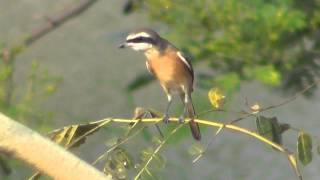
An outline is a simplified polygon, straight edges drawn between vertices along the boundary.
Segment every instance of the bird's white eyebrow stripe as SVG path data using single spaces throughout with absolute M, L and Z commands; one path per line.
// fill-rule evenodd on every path
M 187 60 L 185 59 L 180 51 L 178 51 L 177 54 L 179 58 L 183 61 L 190 70 L 192 70 L 191 66 Z
M 127 36 L 126 40 L 138 38 L 136 37 L 151 37 L 148 33 L 142 32 L 136 34 L 132 34 L 128 36 Z

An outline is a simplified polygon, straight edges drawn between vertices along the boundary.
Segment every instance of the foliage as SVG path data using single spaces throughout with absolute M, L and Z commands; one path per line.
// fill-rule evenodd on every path
M 303 132 L 305 131 L 300 131 L 298 135 L 297 150 L 300 162 L 304 165 L 305 165 L 309 164 L 312 160 L 312 140 L 311 136 L 307 133 Z
M 319 39 L 320 19 L 320 4 L 319 0 L 314 0 L 300 1 L 296 0 L 270 1 L 259 0 L 255 1 L 220 0 L 212 1 L 194 1 L 182 0 L 174 1 L 164 0 L 160 1 L 156 0 L 145 0 L 139 1 L 135 0 L 128 3 L 134 5 L 133 11 L 138 5 L 144 12 L 148 13 L 152 21 L 161 23 L 171 29 L 161 33 L 164 37 L 168 39 L 176 45 L 193 56 L 193 63 L 205 63 L 215 73 L 215 77 L 227 74 L 232 74 L 232 78 L 223 79 L 225 84 L 229 84 L 236 79 L 247 80 L 256 80 L 260 82 L 274 86 L 281 86 L 287 89 L 300 89 L 315 80 L 319 75 L 319 64 L 316 59 L 319 57 L 320 43 Z M 213 76 L 198 76 L 202 80 L 208 77 L 210 80 Z
M 198 73 L 198 85 L 206 90 L 210 90 L 208 96 L 213 109 L 206 112 L 217 111 L 232 112 L 221 108 L 225 100 L 225 95 L 229 98 L 240 86 L 242 81 L 254 80 L 275 87 L 281 87 L 288 92 L 288 90 L 296 91 L 307 87 L 314 82 L 320 76 L 319 60 L 320 40 L 319 36 L 320 24 L 320 0 L 314 0 L 300 1 L 296 0 L 274 1 L 238 1 L 234 0 L 218 1 L 192 1 L 182 0 L 174 1 L 164 0 L 160 1 L 154 0 L 128 0 L 125 12 L 126 14 L 134 12 L 140 7 L 143 12 L 147 13 L 152 21 L 164 25 L 167 29 L 159 33 L 178 47 L 188 54 L 193 56 L 193 64 L 201 63 L 210 68 L 212 72 Z M 289 129 L 294 130 L 289 124 L 278 122 L 277 117 L 262 117 L 261 112 L 278 106 L 271 106 L 263 109 L 258 103 L 249 107 L 249 112 L 241 112 L 245 115 L 231 122 L 237 122 L 250 116 L 255 116 L 258 133 L 275 143 L 283 145 L 282 133 Z M 312 159 L 312 145 L 311 136 L 301 131 L 298 135 L 297 144 L 297 154 L 288 153 L 288 159 L 299 177 L 298 166 L 295 156 L 297 156 L 302 164 L 307 165 Z M 142 81 L 141 77 L 131 84 L 140 84 L 130 90 L 136 90 L 151 81 Z M 189 151 L 193 154 L 202 154 L 206 151 L 196 145 Z M 309 95 L 312 91 L 300 94 Z M 320 145 L 316 148 L 320 152 Z M 220 128 L 216 135 L 223 129 Z
M 24 83 L 15 86 L 13 76 L 16 71 L 15 68 L 15 56 L 22 52 L 24 48 L 23 44 L 15 46 L 10 50 L 6 49 L 5 43 L 1 44 L 0 45 L 0 111 L 21 122 L 23 122 L 43 131 L 47 131 L 51 122 L 53 115 L 51 112 L 40 110 L 40 104 L 42 103 L 56 92 L 58 84 L 61 82 L 61 78 L 53 76 L 47 71 L 40 68 L 40 64 L 36 61 L 32 63 Z M 0 154 L 0 168 L 9 175 L 11 171 L 10 168 L 19 166 L 13 162 L 14 160 L 7 159 L 5 154 Z
M 313 81 L 318 74 L 318 66 L 316 59 L 320 46 L 315 34 L 319 29 L 320 17 L 318 0 L 308 0 L 301 4 L 299 1 L 290 0 L 278 1 L 238 1 L 234 0 L 220 1 L 192 1 L 182 0 L 174 1 L 164 0 L 160 1 L 152 0 L 131 0 L 124 9 L 127 14 L 143 5 L 153 21 L 162 23 L 175 31 L 169 31 L 164 35 L 184 50 L 193 55 L 194 63 L 206 63 L 215 75 L 213 79 L 211 74 L 203 74 L 199 75 L 201 85 L 207 89 L 211 88 L 208 94 L 208 98 L 214 110 L 221 110 L 225 99 L 224 93 L 227 97 L 240 87 L 241 80 L 255 80 L 273 86 L 281 85 L 286 88 L 300 88 Z M 112 143 L 106 144 L 106 150 L 92 164 L 103 161 L 103 169 L 104 173 L 118 179 L 127 179 L 131 177 L 138 179 L 158 179 L 156 174 L 167 166 L 167 159 L 159 152 L 165 144 L 169 144 L 172 138 L 176 144 L 181 141 L 181 137 L 185 137 L 186 132 L 184 124 L 167 126 L 163 135 L 157 123 L 160 116 L 148 109 L 142 109 L 142 113 L 131 119 L 106 119 L 85 124 L 70 125 L 53 131 L 48 134 L 50 138 L 66 148 L 77 148 L 85 143 L 86 138 L 98 131 L 111 122 L 126 122 L 129 126 L 121 127 L 124 132 L 122 136 L 112 139 Z M 282 134 L 287 130 L 296 130 L 288 124 L 280 123 L 276 117 L 267 117 L 262 115 L 262 111 L 272 108 L 263 108 L 256 104 L 250 107 L 250 112 L 242 112 L 246 116 L 238 118 L 256 117 L 257 133 L 230 123 L 223 123 L 196 119 L 204 125 L 219 127 L 217 134 L 223 129 L 231 129 L 255 138 L 286 154 L 297 175 L 300 177 L 297 159 L 305 166 L 312 161 L 312 136 L 301 129 L 298 133 L 296 153 L 289 152 L 283 143 Z M 6 96 L 8 92 L 6 88 L 0 88 L 0 110 L 21 121 L 29 119 L 35 120 L 39 125 L 45 119 L 50 119 L 50 113 L 38 112 L 38 105 L 45 99 L 55 93 L 58 84 L 61 80 L 40 69 L 39 64 L 35 62 L 31 68 L 20 97 L 15 95 L 10 106 L 5 106 Z M 13 63 L 5 64 L 5 53 L 0 58 L 0 81 L 0 85 L 5 86 L 15 70 Z M 138 156 L 129 150 L 129 141 L 141 133 L 148 145 L 139 148 Z M 127 90 L 130 92 L 150 82 L 150 77 L 143 74 L 134 82 L 129 85 Z M 200 144 L 193 144 L 188 151 L 193 156 L 205 153 L 209 146 L 205 148 Z M 11 49 L 10 53 L 14 56 L 24 49 L 23 45 Z M 151 132 L 147 123 L 151 123 L 156 126 L 160 135 Z M 150 115 L 152 119 L 147 119 L 146 114 Z M 320 144 L 316 148 L 320 153 Z M 6 52 L 1 47 L 0 52 Z M 173 117 L 170 121 L 177 121 Z M 16 94 L 17 89 L 13 89 Z M 135 142 L 131 146 L 136 146 Z
M 152 134 L 153 140 L 147 146 L 137 147 L 140 150 L 135 154 L 132 150 L 132 146 L 136 146 L 136 142 L 130 145 L 129 140 L 140 134 L 142 135 L 143 130 L 147 128 L 147 123 L 158 123 L 161 119 L 159 114 L 153 110 L 141 108 L 136 108 L 133 119 L 125 119 L 109 118 L 85 124 L 71 125 L 53 131 L 48 134 L 54 141 L 62 145 L 67 149 L 72 147 L 76 148 L 84 144 L 86 139 L 90 135 L 98 131 L 112 122 L 125 123 L 129 125 L 124 127 L 120 126 L 120 128 L 125 130 L 124 135 L 114 139 L 110 139 L 110 142 L 106 144 L 107 148 L 105 152 L 96 159 L 92 164 L 94 165 L 99 162 L 104 162 L 103 170 L 105 174 L 109 175 L 117 179 L 126 179 L 130 178 L 139 179 L 157 179 L 157 173 L 161 171 L 166 167 L 167 161 L 165 157 L 160 152 L 170 138 L 175 138 L 176 133 L 183 128 L 185 124 L 175 125 L 175 128 L 171 127 L 171 131 L 167 131 L 159 136 Z M 223 129 L 231 129 L 243 134 L 246 134 L 269 145 L 279 152 L 286 154 L 289 162 L 298 178 L 302 180 L 297 157 L 303 165 L 309 164 L 312 160 L 312 140 L 311 135 L 301 130 L 297 131 L 297 153 L 293 153 L 285 145 L 282 139 L 282 134 L 288 130 L 296 131 L 291 125 L 284 123 L 280 123 L 276 117 L 267 117 L 262 115 L 262 112 L 279 106 L 271 106 L 263 108 L 258 103 L 250 107 L 250 112 L 242 112 L 246 114 L 245 118 L 255 116 L 258 134 L 250 130 L 233 125 L 232 122 L 228 124 L 212 121 L 195 119 L 195 121 L 203 125 L 214 126 L 219 128 L 214 137 Z M 195 163 L 208 149 L 211 142 L 204 148 L 202 143 L 196 142 L 187 150 L 191 156 L 197 156 L 193 162 Z M 210 92 L 216 92 L 215 96 L 220 97 L 222 93 L 218 91 L 216 87 Z M 170 121 L 178 122 L 178 118 L 170 118 Z M 39 178 L 40 174 L 36 173 L 32 178 Z M 213 100 L 212 105 L 215 110 L 216 101 Z M 211 97 L 209 91 L 208 101 L 212 101 Z M 151 117 L 149 120 L 147 116 Z
M 280 124 L 277 119 L 276 117 L 269 118 L 262 116 L 257 116 L 256 121 L 257 129 L 260 135 L 262 135 L 267 138 L 278 144 L 282 144 L 282 133 L 288 129 L 290 125 L 286 124 Z
M 53 131 L 48 134 L 50 138 L 54 141 L 59 144 L 63 144 L 65 148 L 71 148 L 79 146 L 85 142 L 87 136 L 88 136 L 96 132 L 102 127 L 112 121 L 108 118 L 107 120 L 103 120 L 91 123 L 74 125 L 65 127 L 60 129 L 57 129 Z
M 0 107 L 1 111 L 5 113 L 19 121 L 26 122 L 31 119 L 33 120 L 32 124 L 36 124 L 38 128 L 46 128 L 52 117 L 52 112 L 39 111 L 39 105 L 56 92 L 58 84 L 61 82 L 61 78 L 55 77 L 50 75 L 48 71 L 41 70 L 38 62 L 34 61 L 31 66 L 25 82 L 23 86 L 19 86 L 19 89 L 14 88 L 12 89 L 13 93 L 19 93 L 11 99 L 10 106 L 5 106 L 5 98 L 0 98 L 0 104 L 3 104 Z M 7 73 L 2 73 L 0 76 L 0 84 L 3 85 L 8 75 L 15 72 L 9 72 Z M 5 66 L 0 61 L 0 68 L 5 68 L 14 69 L 14 66 Z M 5 88 L 0 88 L 1 96 L 2 97 L 9 92 L 5 92 Z

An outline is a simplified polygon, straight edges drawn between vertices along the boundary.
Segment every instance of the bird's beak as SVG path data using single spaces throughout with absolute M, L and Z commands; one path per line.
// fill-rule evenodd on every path
M 117 47 L 122 49 L 124 48 L 127 48 L 128 46 L 126 42 L 121 44 Z

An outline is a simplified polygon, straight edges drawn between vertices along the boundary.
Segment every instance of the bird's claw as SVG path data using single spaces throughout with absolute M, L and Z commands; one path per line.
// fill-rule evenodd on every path
M 185 117 L 184 116 L 180 116 L 178 120 L 179 123 L 184 123 L 185 119 Z
M 162 121 L 166 124 L 170 123 L 169 122 L 169 117 L 170 116 L 166 115 L 162 118 Z

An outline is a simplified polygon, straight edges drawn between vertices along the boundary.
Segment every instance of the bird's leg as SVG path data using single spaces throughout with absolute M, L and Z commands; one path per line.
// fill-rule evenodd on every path
M 187 93 L 184 93 L 183 101 L 184 103 L 184 108 L 183 112 L 180 116 L 179 119 L 179 123 L 183 123 L 185 119 L 185 115 L 187 112 L 187 104 L 189 101 L 189 95 L 188 97 Z
M 172 97 L 169 93 L 167 96 L 168 100 L 168 104 L 167 104 L 166 108 L 162 121 L 167 124 L 169 121 L 169 112 L 170 106 L 172 102 Z
M 184 105 L 184 108 L 183 112 L 180 116 L 178 120 L 179 120 L 179 123 L 184 123 L 185 119 L 185 115 L 187 111 L 186 102 Z

